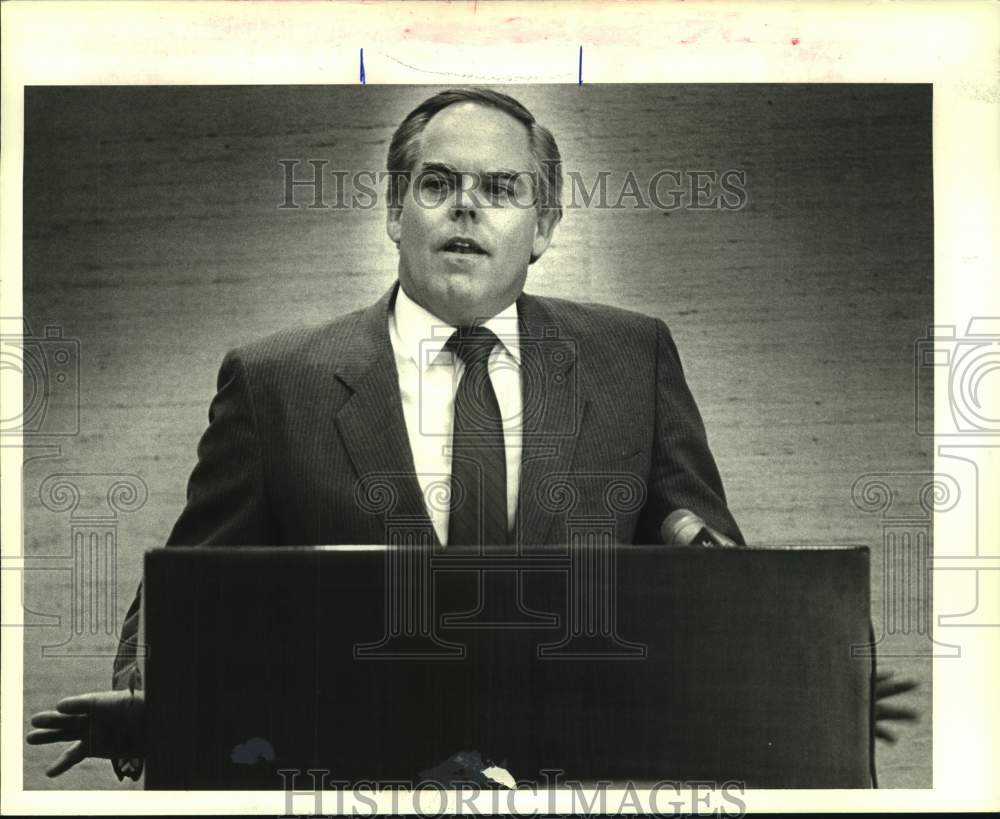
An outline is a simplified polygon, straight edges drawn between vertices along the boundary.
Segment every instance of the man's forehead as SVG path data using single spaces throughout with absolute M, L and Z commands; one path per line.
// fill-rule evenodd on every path
M 421 137 L 417 154 L 417 169 L 426 164 L 444 164 L 461 171 L 488 171 L 502 168 L 521 171 L 529 170 L 533 163 L 527 128 L 518 120 L 498 109 L 471 103 L 462 103 L 447 107 L 434 116 L 426 126 Z

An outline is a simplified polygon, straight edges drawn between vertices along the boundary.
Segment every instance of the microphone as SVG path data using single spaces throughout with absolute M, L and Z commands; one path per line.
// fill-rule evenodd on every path
M 681 508 L 676 510 L 668 515 L 661 524 L 660 533 L 663 544 L 670 546 L 685 546 L 692 545 L 710 547 L 736 547 L 736 543 L 721 533 L 709 527 L 703 519 L 689 510 Z

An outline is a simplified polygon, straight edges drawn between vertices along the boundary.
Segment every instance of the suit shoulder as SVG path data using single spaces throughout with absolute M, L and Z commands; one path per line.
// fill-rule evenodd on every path
M 623 335 L 642 336 L 655 335 L 658 320 L 640 312 L 598 303 L 574 301 L 562 298 L 533 296 L 532 298 L 550 314 L 557 323 L 571 333 L 582 335 L 598 334 L 605 338 Z
M 322 324 L 287 328 L 240 346 L 230 351 L 229 357 L 238 357 L 246 367 L 253 369 L 307 365 L 312 362 L 322 362 L 328 365 L 338 362 L 350 347 L 365 310 L 360 309 Z

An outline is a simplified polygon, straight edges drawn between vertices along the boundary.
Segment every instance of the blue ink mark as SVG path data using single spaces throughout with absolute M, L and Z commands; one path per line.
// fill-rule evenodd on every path
M 231 761 L 238 765 L 251 765 L 264 764 L 275 761 L 275 752 L 272 745 L 265 739 L 258 737 L 254 737 L 232 748 L 230 756 Z
M 366 80 L 365 73 L 363 47 L 360 50 L 360 82 L 362 85 L 366 85 Z
M 583 56 L 583 50 L 582 45 L 579 48 L 578 78 L 578 85 L 582 85 L 582 78 Z

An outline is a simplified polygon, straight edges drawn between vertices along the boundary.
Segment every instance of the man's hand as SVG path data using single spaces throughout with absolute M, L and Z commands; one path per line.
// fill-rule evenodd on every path
M 897 739 L 895 734 L 885 726 L 884 722 L 913 722 L 919 720 L 919 713 L 911 708 L 892 705 L 883 701 L 889 698 L 913 690 L 918 687 L 918 683 L 911 679 L 904 679 L 893 681 L 893 671 L 879 671 L 876 676 L 875 693 L 875 736 L 890 743 L 895 743 Z
M 43 711 L 32 716 L 31 723 L 34 729 L 26 735 L 27 743 L 33 745 L 73 742 L 46 771 L 47 776 L 56 778 L 87 757 L 118 758 L 143 757 L 144 695 L 140 689 L 133 693 L 126 690 L 91 693 L 65 698 L 58 702 L 55 711 Z

